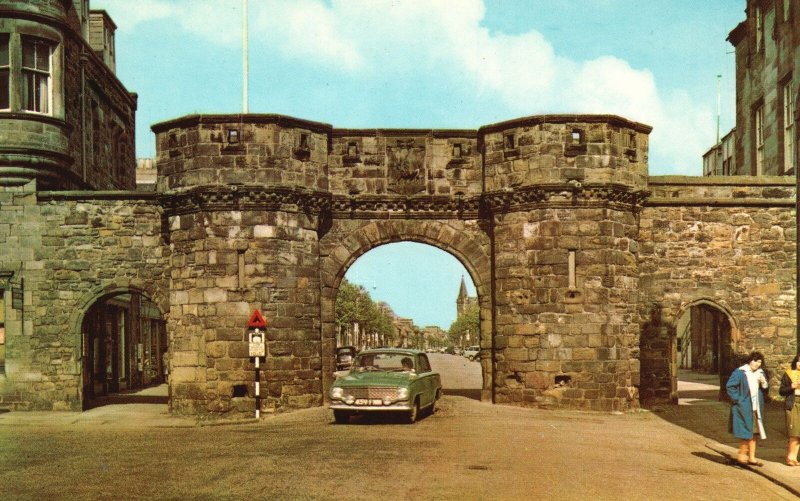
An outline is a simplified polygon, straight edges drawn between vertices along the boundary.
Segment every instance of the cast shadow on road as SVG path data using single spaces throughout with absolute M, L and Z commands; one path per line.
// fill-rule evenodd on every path
M 459 396 L 480 401 L 481 399 L 481 389 L 479 388 L 474 389 L 468 388 L 443 388 L 443 394 L 450 396 Z
M 701 452 L 692 452 L 691 454 L 696 457 L 710 461 L 717 464 L 726 465 L 730 465 L 733 463 L 729 457 L 723 457 L 717 453 Z

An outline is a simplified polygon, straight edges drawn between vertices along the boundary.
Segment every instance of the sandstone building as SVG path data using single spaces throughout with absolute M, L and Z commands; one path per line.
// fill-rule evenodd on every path
M 648 175 L 649 126 L 611 115 L 533 115 L 471 129 L 343 129 L 319 122 L 270 114 L 191 115 L 153 125 L 157 147 L 155 191 L 133 191 L 134 157 L 128 146 L 115 148 L 114 124 L 132 135 L 134 100 L 80 35 L 81 2 L 42 0 L 7 4 L 2 14 L 11 52 L 22 49 L 31 18 L 48 28 L 45 49 L 69 57 L 82 47 L 87 73 L 103 79 L 86 85 L 97 98 L 105 125 L 90 149 L 92 120 L 80 121 L 80 78 L 58 78 L 51 57 L 52 110 L 64 109 L 64 119 L 40 113 L 29 117 L 22 106 L 0 114 L 0 129 L 26 143 L 7 155 L 8 168 L 0 173 L 0 278 L 4 365 L 0 380 L 0 405 L 16 409 L 80 409 L 98 395 L 159 381 L 163 352 L 168 353 L 170 410 L 174 413 L 226 417 L 252 414 L 254 369 L 246 342 L 246 321 L 256 307 L 267 317 L 267 357 L 261 367 L 264 412 L 322 405 L 334 375 L 335 295 L 348 267 L 371 248 L 402 240 L 429 244 L 451 253 L 464 264 L 478 292 L 483 400 L 516 405 L 619 411 L 675 401 L 679 319 L 689 310 L 702 305 L 716 321 L 716 355 L 721 375 L 739 354 L 758 348 L 771 360 L 789 360 L 797 350 L 795 181 L 781 176 L 692 178 Z M 11 103 L 21 103 L 22 67 L 10 66 Z M 102 172 L 91 167 L 120 158 L 118 176 L 109 162 Z M 19 131 L 42 129 L 40 138 Z M 110 118 L 129 111 L 128 122 Z
M 800 85 L 800 7 L 795 0 L 747 0 L 746 18 L 729 33 L 728 40 L 735 48 L 736 60 L 736 124 L 734 130 L 704 155 L 704 175 L 795 175 L 798 161 L 797 157 L 798 129 L 796 125 Z

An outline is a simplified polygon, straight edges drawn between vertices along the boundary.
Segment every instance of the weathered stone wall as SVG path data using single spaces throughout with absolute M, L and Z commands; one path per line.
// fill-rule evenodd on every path
M 647 127 L 618 117 L 570 116 L 529 117 L 469 131 L 337 131 L 326 125 L 274 115 L 188 117 L 157 125 L 159 192 L 36 192 L 32 186 L 0 192 L 0 243 L 13 251 L 0 259 L 0 271 L 16 270 L 12 280 L 25 277 L 26 317 L 7 307 L 7 375 L 0 383 L 3 401 L 18 408 L 76 408 L 80 403 L 80 320 L 93 301 L 120 290 L 142 291 L 166 313 L 171 363 L 170 400 L 173 413 L 231 417 L 252 415 L 255 371 L 247 350 L 246 323 L 254 308 L 267 317 L 267 358 L 262 368 L 262 409 L 272 411 L 321 405 L 333 378 L 335 293 L 347 269 L 360 256 L 378 245 L 406 240 L 430 244 L 451 253 L 465 265 L 479 291 L 484 400 L 517 405 L 622 411 L 673 397 L 675 319 L 694 304 L 715 304 L 731 318 L 736 350 L 762 349 L 770 360 L 788 357 L 796 348 L 796 321 L 794 184 L 783 178 L 647 178 Z
M 259 308 L 267 320 L 267 356 L 262 368 L 262 405 L 267 410 L 308 407 L 322 403 L 320 348 L 318 248 L 317 241 L 317 218 L 287 204 L 280 210 L 206 210 L 170 216 L 172 255 L 171 307 L 168 328 L 172 340 L 171 407 L 175 413 L 226 416 L 253 415 L 254 367 L 248 352 L 246 323 L 254 308 Z M 247 390 L 239 394 L 234 391 L 237 386 Z
M 615 117 L 553 116 L 518 120 L 484 127 L 487 203 L 493 215 L 495 268 L 495 401 L 534 406 L 552 406 L 599 410 L 623 410 L 638 407 L 638 322 L 636 309 L 638 282 L 637 210 L 645 194 L 648 127 Z
M 481 157 L 475 130 L 360 130 L 334 129 L 329 164 L 330 191 L 337 195 L 372 194 L 376 195 L 395 194 L 412 195 L 416 194 L 473 196 L 481 193 L 482 172 Z
M 0 245 L 4 250 L 0 259 L 0 269 L 12 271 L 11 285 L 19 287 L 24 279 L 24 310 L 6 309 L 6 373 L 0 376 L 0 404 L 18 409 L 81 410 L 81 322 L 83 313 L 98 299 L 111 292 L 140 291 L 148 296 L 165 312 L 167 304 L 169 250 L 164 245 L 161 234 L 161 206 L 152 199 L 138 198 L 133 194 L 90 192 L 35 192 L 33 182 L 24 187 L 4 188 L 0 193 Z
M 734 353 L 742 354 L 756 349 L 764 353 L 771 368 L 788 363 L 797 351 L 795 270 L 796 260 L 795 186 L 793 179 L 782 177 L 698 177 L 650 177 L 651 196 L 641 213 L 639 243 L 641 342 L 642 389 L 641 400 L 646 405 L 674 401 L 677 397 L 672 382 L 677 370 L 673 365 L 677 319 L 692 305 L 701 302 L 714 305 L 731 316 Z
M 277 115 L 248 115 L 246 121 L 235 115 L 203 115 L 187 117 L 154 125 L 158 153 L 159 191 L 175 190 L 194 186 L 224 184 L 245 184 L 290 187 L 312 190 L 328 190 L 327 170 L 329 125 Z

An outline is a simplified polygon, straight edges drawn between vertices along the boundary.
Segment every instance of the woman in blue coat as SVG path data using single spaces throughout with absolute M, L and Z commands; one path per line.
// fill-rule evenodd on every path
M 762 440 L 766 438 L 763 423 L 763 415 L 764 403 L 763 390 L 767 389 L 768 385 L 763 368 L 764 356 L 758 352 L 753 352 L 749 356 L 745 364 L 733 371 L 726 385 L 726 390 L 732 401 L 731 414 L 732 434 L 741 440 L 736 461 L 741 465 L 748 465 L 763 466 L 763 463 L 755 459 L 756 447 L 756 436 L 759 436 Z

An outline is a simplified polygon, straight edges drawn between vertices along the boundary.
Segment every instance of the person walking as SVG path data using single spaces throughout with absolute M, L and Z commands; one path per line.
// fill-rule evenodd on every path
M 794 357 L 789 368 L 782 377 L 779 390 L 779 394 L 785 398 L 785 406 L 786 428 L 788 440 L 787 453 L 785 464 L 789 466 L 800 466 L 800 462 L 798 462 L 798 451 L 800 451 L 800 397 L 800 360 L 800 354 Z
M 741 440 L 736 461 L 740 465 L 764 466 L 756 458 L 756 436 L 763 440 L 767 438 L 763 423 L 763 416 L 764 402 L 763 391 L 769 387 L 764 370 L 764 356 L 759 352 L 753 352 L 748 357 L 745 364 L 733 371 L 726 384 L 726 390 L 732 401 L 731 412 L 731 431 L 733 435 Z

